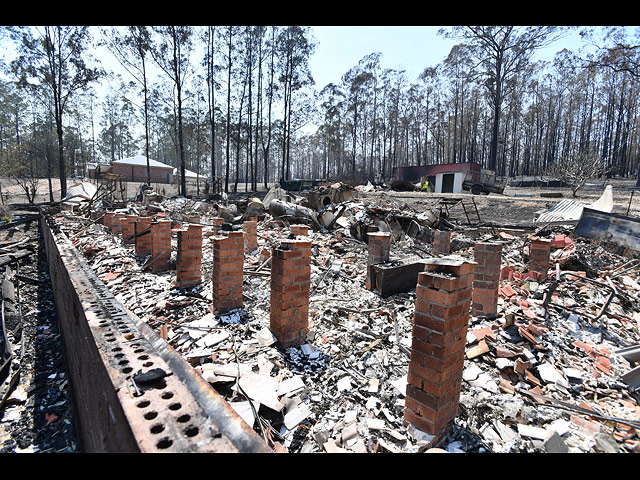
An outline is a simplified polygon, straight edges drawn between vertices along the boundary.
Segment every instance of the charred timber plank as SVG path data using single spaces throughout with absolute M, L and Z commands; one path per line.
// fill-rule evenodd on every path
M 20 250 L 16 252 L 8 254 L 0 255 L 0 267 L 5 265 L 10 264 L 29 256 L 32 252 L 28 250 Z
M 424 271 L 425 261 L 420 260 L 414 261 L 406 261 L 395 263 L 389 263 L 375 264 L 371 266 L 372 274 L 372 283 L 383 298 L 399 293 L 407 292 L 416 287 L 418 273 Z
M 21 224 L 28 223 L 32 221 L 35 221 L 39 219 L 39 214 L 31 214 L 33 215 L 26 216 L 22 218 L 15 220 L 6 223 L 0 224 L 0 230 L 3 230 L 11 228 Z

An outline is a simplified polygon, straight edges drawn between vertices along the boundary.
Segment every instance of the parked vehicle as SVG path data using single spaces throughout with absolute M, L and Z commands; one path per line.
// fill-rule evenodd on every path
M 463 189 L 470 191 L 475 195 L 494 193 L 502 194 L 505 187 L 505 181 L 499 182 L 494 171 L 490 170 L 482 169 L 480 173 L 474 172 L 469 172 L 467 173 L 463 182 Z

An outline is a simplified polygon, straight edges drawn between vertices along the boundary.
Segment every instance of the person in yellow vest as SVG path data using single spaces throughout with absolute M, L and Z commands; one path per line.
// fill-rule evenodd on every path
M 425 181 L 421 188 L 422 191 L 428 191 L 429 187 L 429 182 L 430 181 L 426 180 Z

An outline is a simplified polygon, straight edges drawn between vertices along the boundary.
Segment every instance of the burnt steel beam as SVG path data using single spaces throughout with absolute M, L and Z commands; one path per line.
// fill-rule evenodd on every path
M 199 452 L 250 453 L 272 451 L 263 440 L 198 373 L 151 328 L 121 305 L 94 272 L 50 216 L 43 212 L 41 222 L 53 288 L 59 326 L 62 336 L 76 418 L 76 426 L 84 452 L 174 452 L 178 453 Z
M 622 247 L 631 249 L 636 252 L 640 251 L 640 219 L 628 217 L 622 215 L 595 210 L 588 208 L 584 208 L 581 216 L 575 228 L 575 233 L 582 236 L 604 242 L 614 243 Z

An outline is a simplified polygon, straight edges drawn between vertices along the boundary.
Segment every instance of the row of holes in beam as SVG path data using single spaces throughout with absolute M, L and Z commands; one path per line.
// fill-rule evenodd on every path
M 132 372 L 133 368 L 129 366 L 129 360 L 125 359 L 126 355 L 122 351 L 122 347 L 113 347 L 112 352 L 116 359 L 120 359 L 118 363 L 122 373 L 126 375 Z M 153 366 L 153 362 L 145 352 L 145 350 L 140 343 L 132 343 L 130 346 L 134 349 L 133 353 L 138 354 L 137 360 L 145 361 L 142 365 L 146 368 Z M 105 335 L 107 343 L 116 341 L 115 337 L 111 331 L 108 320 L 101 320 L 99 325 L 109 331 Z M 199 434 L 199 428 L 191 423 L 182 431 L 187 438 L 192 438 Z M 173 444 L 173 440 L 168 437 L 163 437 L 156 444 L 157 449 L 165 449 L 170 448 Z M 165 425 L 156 422 L 149 427 L 150 434 L 157 435 L 161 433 L 165 430 Z M 131 332 L 126 321 L 115 321 L 115 323 L 123 334 L 127 335 Z M 149 410 L 142 415 L 147 421 L 152 421 L 157 418 L 158 412 L 154 410 Z M 183 414 L 175 419 L 179 424 L 187 424 L 191 419 L 190 414 Z M 142 400 L 136 404 L 137 408 L 146 409 L 151 406 L 151 401 L 147 400 Z M 168 405 L 169 410 L 174 411 L 180 410 L 182 406 L 179 402 L 175 402 Z M 172 392 L 163 392 L 160 397 L 165 400 L 171 400 L 174 395 Z M 164 384 L 155 388 L 164 388 Z M 144 395 L 144 391 L 140 392 Z
M 111 302 L 95 300 L 90 302 L 97 314 L 108 313 L 113 317 L 124 312 Z M 126 375 L 132 372 L 133 368 L 128 366 L 129 362 L 122 351 L 122 347 L 115 347 L 111 349 L 116 359 L 121 359 L 118 363 L 122 373 Z M 134 343 L 130 346 L 135 348 L 134 353 L 140 354 L 136 359 L 141 361 L 148 360 L 142 364 L 146 369 L 154 364 L 139 343 Z M 91 275 L 92 272 L 80 267 L 94 289 L 104 290 L 105 286 L 95 276 Z M 99 326 L 106 330 L 105 336 L 107 342 L 115 342 L 116 338 L 110 327 L 110 322 L 104 319 L 99 322 Z M 126 321 L 117 320 L 113 322 L 120 332 L 130 339 L 134 337 Z M 170 448 L 173 444 L 173 440 L 168 437 L 163 437 L 156 443 L 156 447 L 160 450 Z M 197 426 L 189 423 L 183 431 L 186 437 L 191 438 L 199 434 L 199 430 Z M 165 425 L 156 422 L 149 427 L 150 434 L 157 435 L 165 431 Z M 191 419 L 190 414 L 182 414 L 176 419 L 179 424 L 187 424 Z M 142 415 L 147 420 L 152 422 L 159 414 L 155 411 L 151 410 Z M 136 406 L 142 409 L 148 408 L 152 403 L 148 400 L 141 400 Z M 176 402 L 169 405 L 169 410 L 176 411 L 183 407 L 180 403 Z M 168 401 L 175 395 L 171 392 L 163 392 L 160 397 Z M 80 280 L 81 286 L 87 287 L 86 282 Z

